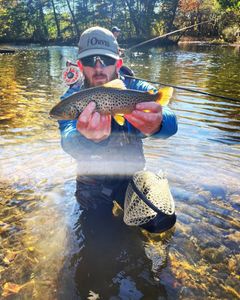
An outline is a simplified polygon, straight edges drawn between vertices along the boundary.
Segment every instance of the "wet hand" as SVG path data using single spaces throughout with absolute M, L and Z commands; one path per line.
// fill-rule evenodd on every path
M 124 116 L 133 126 L 140 130 L 143 134 L 147 135 L 151 135 L 159 131 L 162 121 L 162 106 L 155 102 L 143 102 L 136 105 L 136 109 L 130 114 Z
M 84 110 L 80 115 L 77 121 L 77 130 L 85 137 L 95 142 L 99 142 L 109 137 L 109 136 L 111 132 L 111 115 L 101 115 L 97 112 L 95 110 L 96 106 L 95 102 L 90 102 Z

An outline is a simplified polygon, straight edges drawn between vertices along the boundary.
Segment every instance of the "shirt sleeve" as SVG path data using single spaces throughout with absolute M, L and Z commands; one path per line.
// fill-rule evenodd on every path
M 178 126 L 177 119 L 175 114 L 171 109 L 167 107 L 163 107 L 162 116 L 163 117 L 161 127 L 159 131 L 152 136 L 155 138 L 160 138 L 165 139 L 173 135 L 177 132 L 178 128 Z

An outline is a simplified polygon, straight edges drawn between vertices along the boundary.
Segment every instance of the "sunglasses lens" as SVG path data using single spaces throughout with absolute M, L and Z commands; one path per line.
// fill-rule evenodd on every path
M 114 58 L 108 57 L 105 56 L 103 61 L 106 66 L 114 65 L 116 62 L 116 60 Z
M 95 67 L 96 64 L 99 60 L 103 67 L 107 67 L 106 66 L 114 65 L 116 62 L 117 61 L 113 58 L 107 56 L 103 56 L 102 55 L 98 56 L 90 56 L 82 58 L 81 61 L 83 65 L 83 66 L 94 67 Z
M 88 57 L 82 58 L 81 61 L 84 66 L 88 66 L 91 67 L 93 65 L 94 61 L 92 58 L 94 58 L 90 56 Z

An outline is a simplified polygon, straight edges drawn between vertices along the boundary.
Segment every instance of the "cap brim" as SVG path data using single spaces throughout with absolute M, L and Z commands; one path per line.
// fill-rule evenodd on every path
M 78 58 L 80 59 L 88 56 L 97 55 L 102 55 L 110 57 L 116 59 L 116 60 L 120 58 L 118 54 L 112 52 L 105 49 L 89 49 L 85 51 L 81 51 L 83 52 L 79 53 Z

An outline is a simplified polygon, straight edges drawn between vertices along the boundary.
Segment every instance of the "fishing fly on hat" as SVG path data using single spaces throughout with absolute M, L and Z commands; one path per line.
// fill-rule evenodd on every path
M 151 232 L 163 232 L 171 228 L 176 223 L 175 206 L 174 201 L 170 191 L 168 181 L 162 171 L 157 174 L 155 174 L 149 171 L 140 171 L 135 173 L 127 188 L 124 205 L 124 221 L 127 225 L 134 226 L 139 226 Z
M 119 47 L 117 42 L 112 32 L 104 28 L 96 26 L 97 27 L 92 27 L 84 31 L 81 36 L 78 44 L 79 48 L 78 58 L 80 59 L 88 56 L 97 55 L 103 55 L 111 57 L 115 59 L 119 59 Z

